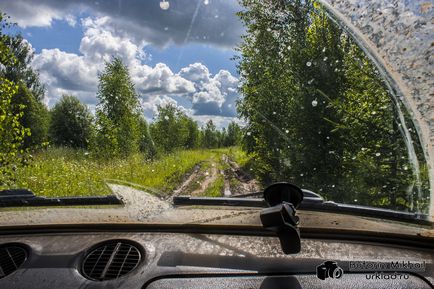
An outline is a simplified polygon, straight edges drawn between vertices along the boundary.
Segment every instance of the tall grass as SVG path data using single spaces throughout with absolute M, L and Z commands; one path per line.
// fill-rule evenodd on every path
M 94 159 L 83 151 L 64 148 L 52 148 L 36 154 L 30 166 L 18 169 L 16 187 L 31 189 L 36 195 L 45 196 L 75 196 L 106 195 L 111 193 L 106 183 L 119 181 L 133 183 L 140 186 L 151 187 L 163 193 L 169 193 L 181 183 L 186 173 L 193 169 L 195 165 L 209 159 L 220 159 L 223 154 L 228 154 L 229 149 L 199 150 L 186 150 L 167 155 L 155 161 L 146 160 L 143 156 L 138 154 L 125 159 L 110 160 Z
M 207 187 L 203 194 L 204 196 L 211 197 L 220 197 L 223 195 L 224 187 L 224 179 L 222 175 L 220 174 L 219 173 L 216 179 L 213 183 L 211 183 L 209 187 Z

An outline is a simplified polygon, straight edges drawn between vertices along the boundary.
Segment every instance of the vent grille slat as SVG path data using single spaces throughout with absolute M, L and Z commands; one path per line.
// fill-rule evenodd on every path
M 108 243 L 93 250 L 86 256 L 82 265 L 82 272 L 84 276 L 92 280 L 97 280 L 101 281 L 106 280 L 115 279 L 127 274 L 136 268 L 141 260 L 141 252 L 137 247 L 126 242 L 118 241 L 119 242 Z
M 0 246 L 0 279 L 14 272 L 26 261 L 27 257 L 27 250 L 17 245 L 9 245 L 5 244 L 5 245 Z

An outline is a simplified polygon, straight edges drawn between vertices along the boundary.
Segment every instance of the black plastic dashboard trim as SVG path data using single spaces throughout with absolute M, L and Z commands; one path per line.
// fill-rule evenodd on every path
M 91 224 L 73 224 L 51 225 L 10 226 L 4 226 L 0 227 L 0 236 L 12 235 L 43 234 L 78 233 L 117 232 L 148 232 L 171 233 L 184 233 L 237 235 L 254 236 L 264 236 L 277 237 L 274 233 L 266 230 L 259 226 L 221 225 L 197 224 L 143 224 L 115 223 Z M 434 250 L 434 237 L 429 237 L 413 235 L 407 235 L 395 233 L 389 233 L 369 231 L 345 230 L 321 228 L 302 228 L 300 230 L 302 239 L 322 239 L 352 241 L 387 244 L 415 247 L 419 250 L 423 249 Z
M 268 277 L 285 276 L 304 275 L 308 275 L 315 274 L 315 272 L 303 272 L 299 273 L 289 272 L 274 272 L 270 273 L 203 273 L 185 274 L 181 273 L 177 274 L 169 274 L 156 276 L 147 280 L 141 289 L 146 289 L 152 283 L 159 280 L 166 279 L 175 279 L 198 278 L 217 278 L 240 277 Z M 425 282 L 428 286 L 434 289 L 434 285 L 425 277 L 421 275 L 414 272 L 399 272 L 401 273 L 405 273 L 419 278 Z M 371 272 L 364 272 L 362 274 L 371 273 L 376 273 L 373 271 Z M 356 274 L 361 274 L 362 272 L 350 272 Z

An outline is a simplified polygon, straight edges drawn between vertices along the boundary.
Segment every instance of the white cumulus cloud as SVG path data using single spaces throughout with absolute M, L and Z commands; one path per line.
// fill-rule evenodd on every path
M 235 117 L 235 110 L 234 101 L 238 97 L 237 92 L 238 79 L 225 70 L 221 70 L 213 76 L 203 63 L 194 63 L 183 68 L 178 72 L 173 72 L 166 63 L 157 63 L 154 67 L 144 64 L 147 58 L 145 51 L 147 43 L 141 41 L 137 42 L 127 37 L 124 33 L 113 28 L 112 21 L 108 16 L 98 18 L 87 18 L 81 21 L 84 31 L 79 50 L 80 54 L 70 53 L 56 49 L 44 49 L 36 55 L 32 63 L 33 67 L 39 71 L 42 82 L 46 84 L 47 90 L 47 103 L 51 106 L 64 94 L 74 94 L 84 102 L 93 106 L 97 104 L 96 92 L 98 85 L 98 74 L 103 71 L 106 62 L 114 56 L 120 57 L 128 67 L 132 80 L 139 95 L 142 99 L 142 105 L 147 116 L 155 113 L 157 105 L 168 103 L 173 103 L 180 106 L 172 97 L 182 97 L 191 103 L 191 108 L 184 108 L 189 115 L 219 115 L 229 117 Z

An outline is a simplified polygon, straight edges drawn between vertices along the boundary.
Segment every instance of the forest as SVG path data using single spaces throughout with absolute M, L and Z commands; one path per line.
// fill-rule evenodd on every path
M 65 95 L 50 109 L 43 102 L 45 89 L 31 65 L 33 53 L 21 35 L 10 35 L 5 32 L 11 24 L 7 14 L 1 14 L 0 43 L 0 140 L 0 188 L 28 187 L 48 195 L 57 186 L 74 187 L 75 194 L 102 194 L 101 181 L 107 178 L 117 178 L 164 190 L 175 190 L 182 180 L 200 164 L 204 169 L 217 165 L 223 172 L 241 170 L 258 184 L 251 187 L 256 189 L 277 181 L 287 181 L 320 194 L 327 200 L 410 211 L 427 212 L 429 192 L 427 168 L 416 130 L 407 111 L 388 89 L 383 78 L 362 49 L 357 46 L 349 34 L 340 28 L 316 1 L 277 1 L 239 0 L 243 9 L 238 15 L 246 29 L 234 57 L 241 80 L 237 105 L 239 117 L 245 125 L 241 126 L 233 122 L 220 131 L 210 119 L 203 127 L 174 105 L 160 106 L 152 122 L 145 121 L 138 97 L 127 68 L 120 58 L 114 55 L 99 76 L 97 97 L 98 103 L 94 113 L 74 95 Z M 236 177 L 219 176 L 215 173 L 209 184 L 214 190 L 207 195 L 222 196 L 227 182 L 237 182 Z M 160 166 L 159 184 L 143 177 Z M 79 166 L 84 174 L 73 177 L 74 166 Z M 103 171 L 108 173 L 93 181 L 91 177 Z M 124 175 L 113 172 L 129 166 Z M 167 170 L 169 165 L 179 164 L 178 169 Z M 75 180 L 82 180 L 82 185 L 70 184 Z M 201 182 L 208 176 L 203 172 Z M 166 179 L 171 185 L 163 184 Z M 405 137 L 407 132 L 411 139 Z

